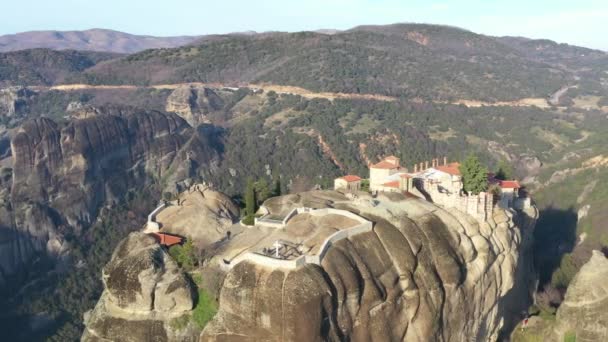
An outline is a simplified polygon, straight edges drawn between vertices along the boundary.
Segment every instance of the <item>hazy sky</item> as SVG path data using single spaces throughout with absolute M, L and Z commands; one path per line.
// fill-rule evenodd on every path
M 296 31 L 328 28 L 345 29 L 364 24 L 386 24 L 400 22 L 415 22 L 453 25 L 488 35 L 515 35 L 536 38 L 547 38 L 561 42 L 608 50 L 608 0 L 515 0 L 503 1 L 481 0 L 446 0 L 442 1 L 420 0 L 215 0 L 32 0 L 23 1 L 0 0 L 0 8 L 3 14 L 0 23 L 0 34 L 4 34 L 35 30 L 79 30 L 91 28 L 106 28 L 133 33 L 165 36 L 174 35 L 194 35 L 252 30 L 259 31 Z

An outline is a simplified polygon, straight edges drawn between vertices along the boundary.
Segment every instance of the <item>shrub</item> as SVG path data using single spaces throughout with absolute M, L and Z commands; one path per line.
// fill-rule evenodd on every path
M 183 245 L 175 245 L 169 248 L 169 253 L 178 264 L 178 265 L 186 270 L 191 270 L 197 265 L 198 261 L 197 256 L 196 249 L 193 245 L 191 239 L 187 239 L 186 243 Z
M 169 322 L 170 326 L 174 329 L 178 331 L 183 330 L 188 324 L 190 320 L 190 315 L 186 314 L 183 315 L 175 318 L 174 318 Z
M 246 225 L 250 226 L 254 225 L 255 222 L 254 215 L 247 215 L 242 219 L 242 223 Z

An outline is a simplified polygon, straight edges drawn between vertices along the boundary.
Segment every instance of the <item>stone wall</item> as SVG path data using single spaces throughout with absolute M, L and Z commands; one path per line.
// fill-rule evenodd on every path
M 412 194 L 430 201 L 446 208 L 454 208 L 462 212 L 472 216 L 481 222 L 486 221 L 492 214 L 494 206 L 494 199 L 492 194 L 486 192 L 482 192 L 477 195 L 469 195 L 452 192 L 443 191 L 439 185 L 426 180 L 418 182 L 417 191 L 412 191 Z

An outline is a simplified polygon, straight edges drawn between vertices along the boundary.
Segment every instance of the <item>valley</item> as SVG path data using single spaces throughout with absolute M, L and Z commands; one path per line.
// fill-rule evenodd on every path
M 163 263 L 172 264 L 171 258 L 143 237 L 128 234 L 142 230 L 149 212 L 163 199 L 169 201 L 199 182 L 209 184 L 219 193 L 164 212 L 167 228 L 198 241 L 201 254 L 202 283 L 192 280 L 192 290 L 204 288 L 212 302 L 220 299 L 223 274 L 209 271 L 204 259 L 235 254 L 212 243 L 225 239 L 226 228 L 238 223 L 249 182 L 261 189 L 276 185 L 286 208 L 301 200 L 303 207 L 346 206 L 384 228 L 369 235 L 371 248 L 362 237 L 342 241 L 331 253 L 337 258 L 321 262 L 324 274 L 310 265 L 293 279 L 316 279 L 308 289 L 324 312 L 310 322 L 314 327 L 282 326 L 289 334 L 301 328 L 322 330 L 329 336 L 366 336 L 352 322 L 363 322 L 369 334 L 383 340 L 381 321 L 398 317 L 414 328 L 391 331 L 392 337 L 415 332 L 420 339 L 447 336 L 455 331 L 485 331 L 498 337 L 497 324 L 480 325 L 438 316 L 456 310 L 491 323 L 508 310 L 494 307 L 511 284 L 495 270 L 489 271 L 487 280 L 502 293 L 485 303 L 466 270 L 476 258 L 445 236 L 458 230 L 461 238 L 474 240 L 475 250 L 485 248 L 473 232 L 475 227 L 466 222 L 464 234 L 454 222 L 467 220 L 439 210 L 424 218 L 415 200 L 386 197 L 383 203 L 400 203 L 394 216 L 329 191 L 335 178 L 347 174 L 368 176 L 368 165 L 394 154 L 406 165 L 443 156 L 458 162 L 473 153 L 493 172 L 506 163 L 512 176 L 520 180 L 540 210 L 528 252 L 519 249 L 515 236 L 485 232 L 484 239 L 492 240 L 487 255 L 520 255 L 530 261 L 526 271 L 509 277 L 538 276 L 538 286 L 533 288 L 535 327 L 512 337 L 516 342 L 551 336 L 554 326 L 566 333 L 575 328 L 563 320 L 554 324 L 561 302 L 577 302 L 566 294 L 576 272 L 588 262 L 603 266 L 595 251 L 608 249 L 607 219 L 608 181 L 608 55 L 604 52 L 541 40 L 487 36 L 451 27 L 415 24 L 359 27 L 330 34 L 313 32 L 222 35 L 187 45 L 126 54 L 38 49 L 0 53 L 0 275 L 6 310 L 0 320 L 14 339 L 32 337 L 19 334 L 35 323 L 34 336 L 58 341 L 79 339 L 85 329 L 83 313 L 96 308 L 86 327 L 90 336 L 112 334 L 110 321 L 120 325 L 137 306 L 117 298 L 124 312 L 114 318 L 101 307 L 116 298 L 100 279 L 105 264 L 122 259 L 111 254 L 123 239 L 147 252 L 128 256 L 132 261 L 148 253 L 162 253 Z M 382 234 L 440 245 L 438 256 L 412 242 L 418 262 L 439 267 L 440 280 L 403 264 L 394 270 L 401 260 Z M 279 277 L 250 265 L 242 266 L 227 279 L 234 285 L 244 281 L 266 282 L 277 291 L 293 284 L 286 271 Z M 386 299 L 390 295 L 416 298 L 425 317 L 436 325 L 417 322 L 407 309 L 391 308 Z M 206 336 L 218 336 L 244 328 L 216 318 Z M 178 334 L 168 319 L 152 325 L 173 333 L 176 339 L 197 336 L 201 328 L 190 327 Z M 332 287 L 344 280 L 343 288 L 354 289 L 367 314 Z M 248 312 L 231 312 L 229 306 L 219 307 L 218 316 L 251 323 Z M 421 285 L 417 296 L 409 292 L 404 269 L 413 274 Z M 467 307 L 464 297 L 483 301 L 483 310 Z M 270 316 L 256 326 L 282 324 L 270 309 Z M 276 337 L 270 328 L 254 331 L 260 339 Z M 520 322 L 511 312 L 505 335 Z M 354 264 L 358 274 L 342 274 L 339 268 Z M 360 277 L 375 293 L 359 293 Z M 460 275 L 450 273 L 443 263 L 459 265 Z M 238 293 L 225 293 L 223 301 L 235 303 Z M 454 285 L 457 301 L 449 303 L 449 287 Z M 251 299 L 248 308 L 265 308 L 264 303 Z M 508 239 L 511 250 L 497 250 L 506 244 L 491 239 Z M 429 224 L 438 235 L 423 237 Z M 263 299 L 273 294 L 249 288 Z M 335 319 L 330 315 L 338 306 L 343 314 Z M 145 334 L 148 321 L 134 330 Z M 235 240 L 248 236 L 234 229 Z M 283 302 L 305 308 L 307 303 Z M 385 285 L 396 278 L 402 285 Z M 371 252 L 390 256 L 376 259 Z M 193 297 L 184 306 L 197 305 Z M 319 222 L 301 221 L 307 227 Z M 182 209 L 187 217 L 175 218 Z M 357 254 L 370 259 L 361 263 Z M 439 308 L 429 305 L 439 299 Z

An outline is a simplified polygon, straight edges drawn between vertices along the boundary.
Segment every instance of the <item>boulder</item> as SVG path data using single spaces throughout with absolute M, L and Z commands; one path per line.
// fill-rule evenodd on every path
M 590 259 L 579 271 L 575 276 L 568 287 L 564 300 L 557 311 L 555 332 L 559 341 L 563 341 L 565 335 L 576 335 L 576 341 L 608 341 L 608 335 L 608 293 L 608 258 L 602 253 L 594 250 Z

